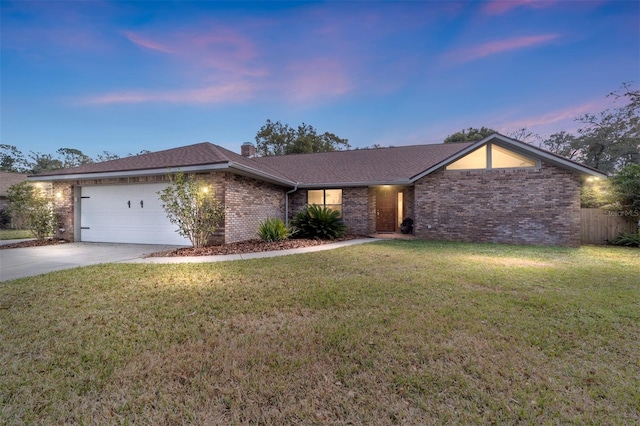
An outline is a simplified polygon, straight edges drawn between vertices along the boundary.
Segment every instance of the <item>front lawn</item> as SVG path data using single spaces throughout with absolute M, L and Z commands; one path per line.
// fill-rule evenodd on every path
M 0 423 L 181 424 L 292 424 L 559 423 L 628 424 L 640 422 L 640 251 L 632 249 L 584 247 L 579 250 L 409 241 L 387 241 L 304 255 L 215 264 L 137 265 L 112 264 L 75 269 L 0 284 Z
M 0 240 L 24 239 L 29 238 L 33 238 L 33 234 L 30 230 L 1 229 L 0 230 Z

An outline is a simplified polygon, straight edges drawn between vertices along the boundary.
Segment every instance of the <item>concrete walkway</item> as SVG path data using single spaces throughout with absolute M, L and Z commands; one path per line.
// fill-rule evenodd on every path
M 155 264 L 178 263 L 199 263 L 229 261 L 282 256 L 294 254 L 309 253 L 327 250 L 380 240 L 372 238 L 363 238 L 302 248 L 286 250 L 243 254 L 208 256 L 178 257 L 158 257 L 144 258 L 147 254 L 174 249 L 178 246 L 127 244 L 95 243 L 72 243 L 38 247 L 34 247 L 0 250 L 0 282 L 13 279 L 33 276 L 59 270 L 105 263 L 140 263 Z
M 125 261 L 122 263 L 151 263 L 158 264 L 181 263 L 196 263 L 217 262 L 252 259 L 266 258 L 290 255 L 295 254 L 310 253 L 328 250 L 376 241 L 380 239 L 370 238 L 357 239 L 319 245 L 315 246 L 285 250 L 225 255 L 203 256 L 160 257 L 141 258 Z

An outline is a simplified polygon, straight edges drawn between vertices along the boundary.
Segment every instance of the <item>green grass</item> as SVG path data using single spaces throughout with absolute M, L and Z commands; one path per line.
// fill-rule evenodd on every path
M 31 231 L 27 230 L 0 229 L 0 240 L 24 239 L 29 238 L 33 238 L 33 235 Z
M 305 255 L 214 264 L 148 265 L 100 265 L 0 283 L 0 423 L 183 424 L 300 424 L 559 423 L 628 424 L 640 422 L 640 251 L 634 249 L 589 247 L 566 249 L 405 241 L 388 241 Z

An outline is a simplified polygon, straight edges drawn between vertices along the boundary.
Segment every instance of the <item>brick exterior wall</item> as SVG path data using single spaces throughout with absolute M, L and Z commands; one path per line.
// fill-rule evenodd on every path
M 343 212 L 343 220 L 348 229 L 348 233 L 355 234 L 366 235 L 370 233 L 369 189 L 368 187 L 348 187 L 343 189 L 343 202 L 342 206 Z M 304 209 L 307 204 L 307 189 L 301 189 L 289 195 L 289 219 L 293 218 L 296 214 Z M 375 215 L 374 217 L 374 227 L 375 225 Z
M 307 204 L 307 189 L 300 189 L 295 192 L 289 194 L 289 209 L 288 213 L 289 217 L 288 218 L 289 220 L 295 217 L 296 214 L 304 209 Z
M 368 191 L 368 187 L 352 187 L 343 189 L 343 220 L 349 229 L 349 233 L 354 234 L 366 235 L 370 233 L 369 230 Z
M 417 181 L 414 187 L 404 187 L 405 217 L 414 218 L 414 233 L 418 238 L 459 241 L 569 246 L 579 246 L 580 216 L 580 177 L 576 174 L 544 163 L 540 169 L 456 171 L 439 170 Z M 284 217 L 284 196 L 286 189 L 275 185 L 225 172 L 200 173 L 195 177 L 211 184 L 218 198 L 223 200 L 227 209 L 225 223 L 212 242 L 229 243 L 256 238 L 259 222 L 270 217 Z M 74 241 L 75 188 L 81 186 L 168 182 L 166 175 L 115 179 L 93 179 L 53 182 L 53 193 L 62 195 L 55 198 L 55 209 L 60 218 L 57 237 Z M 343 187 L 343 216 L 351 234 L 370 234 L 376 231 L 376 190 L 371 187 Z M 307 189 L 301 189 L 289 195 L 289 219 L 307 205 Z
M 577 174 L 549 165 L 542 164 L 541 169 L 456 171 L 439 170 L 417 181 L 415 185 L 415 213 L 414 233 L 420 238 L 440 240 L 562 246 L 577 247 L 579 243 L 580 227 L 580 178 Z
M 69 241 L 74 241 L 74 189 L 73 185 L 67 182 L 53 182 L 52 186 L 52 190 L 54 198 L 54 210 L 58 220 L 54 235 L 55 237 Z
M 231 174 L 226 174 L 226 181 L 225 204 L 227 208 L 225 223 L 225 243 L 237 242 L 256 238 L 260 222 L 268 218 L 276 217 L 283 218 L 285 209 L 284 200 L 284 188 L 253 179 Z

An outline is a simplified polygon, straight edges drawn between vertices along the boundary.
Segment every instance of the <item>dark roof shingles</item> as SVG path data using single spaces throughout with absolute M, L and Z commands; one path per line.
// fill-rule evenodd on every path
M 356 184 L 394 182 L 407 182 L 415 176 L 454 155 L 470 145 L 470 143 L 419 145 L 399 147 L 367 149 L 346 151 L 337 151 L 325 153 L 301 154 L 255 158 L 256 162 L 267 165 L 278 170 L 296 182 L 306 185 L 314 185 L 329 184 L 334 185 L 356 183 Z
M 257 175 L 270 176 L 279 180 L 306 185 L 329 185 L 407 182 L 413 177 L 459 152 L 471 144 L 467 143 L 406 146 L 320 153 L 248 158 L 216 145 L 206 142 L 197 144 L 66 169 L 41 173 L 36 176 L 59 176 L 161 169 L 173 169 L 178 170 L 183 167 L 234 163 L 254 171 Z

